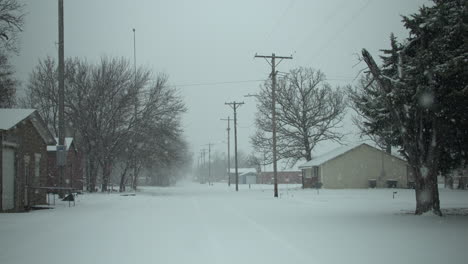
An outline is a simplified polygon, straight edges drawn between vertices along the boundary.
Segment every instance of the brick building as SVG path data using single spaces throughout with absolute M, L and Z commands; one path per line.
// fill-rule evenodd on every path
M 51 145 L 47 146 L 48 158 L 48 169 L 49 167 L 47 183 L 49 187 L 63 187 L 76 189 L 83 190 L 84 181 L 83 176 L 82 155 L 78 150 L 76 146 L 75 141 L 70 137 L 65 137 L 66 163 L 64 175 L 64 179 L 60 179 L 59 176 L 57 164 L 57 145 Z M 54 139 L 58 142 L 57 138 Z
M 278 184 L 302 184 L 302 178 L 301 171 L 279 171 L 277 172 Z M 270 172 L 261 172 L 258 174 L 257 181 L 258 184 L 273 184 L 274 182 L 274 176 L 272 171 Z
M 33 109 L 0 109 L 0 134 L 1 138 L 0 173 L 0 211 L 21 211 L 33 205 L 42 204 L 46 203 L 46 195 L 45 190 L 41 188 L 47 186 L 47 145 L 56 143 L 54 138 L 37 111 Z

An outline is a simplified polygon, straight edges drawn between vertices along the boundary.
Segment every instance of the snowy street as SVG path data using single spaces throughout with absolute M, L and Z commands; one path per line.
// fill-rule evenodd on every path
M 75 207 L 68 207 L 67 203 L 59 202 L 54 210 L 40 210 L 27 213 L 11 214 L 0 214 L 0 263 L 227 263 L 466 263 L 466 246 L 468 242 L 468 211 L 464 209 L 456 215 L 447 214 L 442 218 L 434 216 L 415 216 L 408 213 L 415 208 L 414 191 L 398 189 L 393 200 L 393 189 L 353 190 L 320 190 L 319 194 L 314 190 L 303 190 L 295 186 L 281 186 L 279 199 L 273 199 L 272 186 L 256 185 L 250 189 L 242 184 L 238 193 L 221 183 L 211 186 L 192 183 L 186 183 L 170 188 L 145 187 L 135 196 L 122 196 L 118 193 L 106 194 L 86 194 L 79 197 Z M 468 208 L 468 192 L 462 191 L 441 189 L 441 202 L 444 209 L 455 208 Z

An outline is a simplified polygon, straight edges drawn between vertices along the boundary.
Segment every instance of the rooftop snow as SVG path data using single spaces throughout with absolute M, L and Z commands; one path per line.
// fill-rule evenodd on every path
M 318 166 L 343 154 L 361 145 L 366 144 L 364 143 L 355 143 L 357 144 L 352 144 L 343 146 L 332 150 L 309 161 L 299 166 L 300 169 L 305 168 L 313 167 L 314 166 Z
M 65 137 L 65 142 L 66 150 L 68 151 L 73 141 L 73 138 L 71 137 Z M 57 149 L 57 147 L 59 140 L 60 139 L 56 138 L 55 139 L 57 143 L 57 145 L 48 145 L 47 147 L 47 151 L 56 151 Z
M 8 130 L 10 129 L 31 115 L 35 110 L 36 109 L 0 109 L 0 130 Z

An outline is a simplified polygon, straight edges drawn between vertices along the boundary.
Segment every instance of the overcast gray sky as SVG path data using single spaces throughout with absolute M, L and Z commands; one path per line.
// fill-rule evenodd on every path
M 352 80 L 365 65 L 352 66 L 358 62 L 356 55 L 362 48 L 366 48 L 377 58 L 379 48 L 387 48 L 391 31 L 401 39 L 408 35 L 401 22 L 401 15 L 415 13 L 420 5 L 431 3 L 424 0 L 285 0 L 281 1 L 255 0 L 238 0 L 234 1 L 208 0 L 190 1 L 164 0 L 91 0 L 65 1 L 64 7 L 65 25 L 65 57 L 83 57 L 92 62 L 96 61 L 102 56 L 121 56 L 133 60 L 133 36 L 132 27 L 136 29 L 137 64 L 151 68 L 155 72 L 164 72 L 170 76 L 170 83 L 178 87 L 188 107 L 184 120 L 186 135 L 195 154 L 209 142 L 220 142 L 226 139 L 226 123 L 218 119 L 233 116 L 232 109 L 223 104 L 229 101 L 244 101 L 245 105 L 239 108 L 238 117 L 239 149 L 250 152 L 249 136 L 254 132 L 255 99 L 243 97 L 249 93 L 255 94 L 259 89 L 260 80 L 267 78 L 271 69 L 264 60 L 253 59 L 255 53 L 264 54 L 293 55 L 293 60 L 283 61 L 277 70 L 284 72 L 299 65 L 323 70 L 332 85 L 352 84 Z M 57 57 L 58 21 L 57 0 L 20 1 L 26 4 L 25 28 L 21 36 L 20 54 L 12 59 L 19 78 L 25 86 L 29 74 L 40 59 L 48 56 Z M 314 153 L 320 153 L 336 145 L 322 144 Z M 214 146 L 217 151 L 225 152 L 225 143 Z

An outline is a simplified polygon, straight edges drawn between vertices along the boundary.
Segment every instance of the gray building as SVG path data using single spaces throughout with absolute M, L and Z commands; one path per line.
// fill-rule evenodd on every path
M 257 182 L 257 172 L 255 168 L 238 168 L 239 182 L 237 183 L 242 184 L 256 184 Z M 235 169 L 231 167 L 229 175 L 230 177 L 231 183 L 235 183 Z

